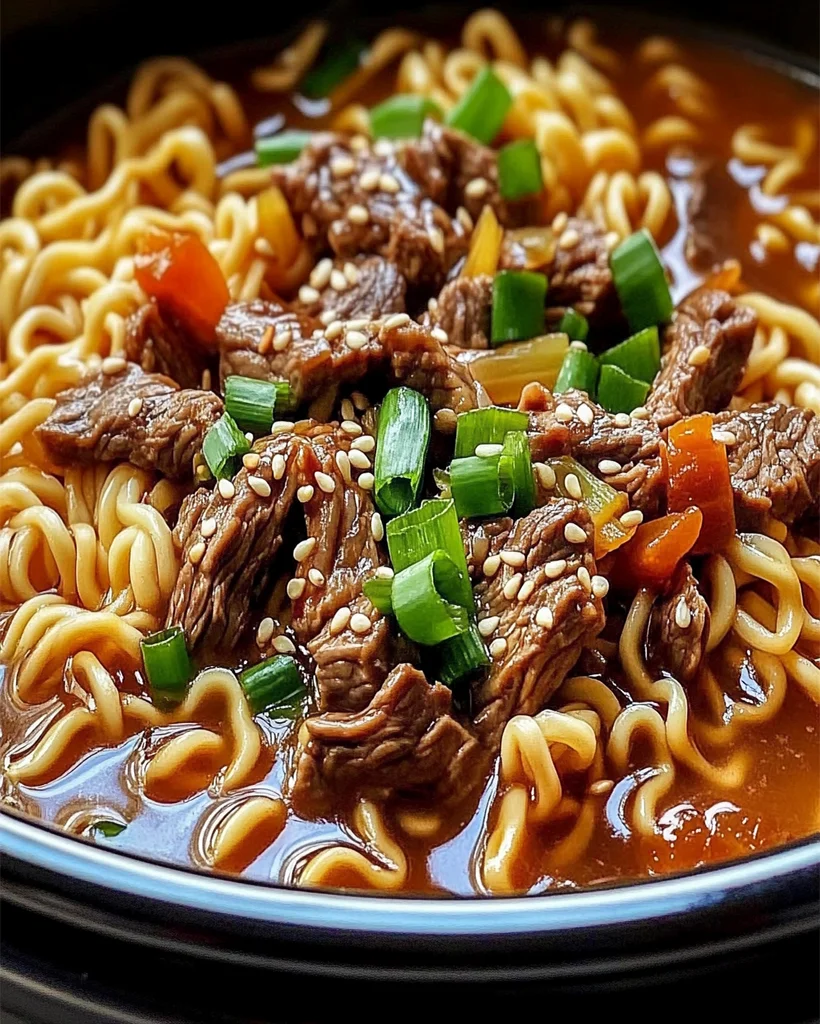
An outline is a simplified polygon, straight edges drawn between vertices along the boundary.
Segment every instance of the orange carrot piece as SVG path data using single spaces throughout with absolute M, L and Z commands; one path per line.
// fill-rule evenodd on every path
M 639 526 L 630 541 L 619 549 L 613 575 L 619 586 L 632 588 L 644 586 L 656 589 L 662 587 L 672 575 L 679 562 L 693 547 L 697 541 L 703 520 L 701 510 L 693 506 L 681 512 L 674 512 Z

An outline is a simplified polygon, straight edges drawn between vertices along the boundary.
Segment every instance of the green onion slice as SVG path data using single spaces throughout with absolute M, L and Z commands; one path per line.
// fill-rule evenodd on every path
M 332 48 L 325 58 L 305 75 L 300 84 L 299 90 L 301 94 L 310 99 L 320 99 L 328 96 L 339 84 L 359 67 L 367 47 L 361 40 L 351 40 Z
M 175 625 L 153 634 L 144 639 L 140 643 L 145 673 L 148 680 L 153 703 L 161 709 L 167 709 L 174 706 L 184 698 L 192 673 L 192 667 L 187 650 L 184 632 L 181 626 Z
M 529 413 L 497 406 L 490 406 L 460 414 L 457 419 L 454 458 L 460 458 L 473 455 L 479 444 L 502 444 L 507 433 L 511 431 L 527 431 L 529 424 Z
M 643 405 L 650 390 L 650 385 L 627 374 L 617 366 L 611 365 L 603 365 L 601 369 L 598 387 L 598 402 L 603 408 L 612 413 L 623 412 L 629 413 L 634 409 Z
M 493 141 L 500 131 L 506 116 L 513 102 L 510 93 L 499 77 L 486 65 L 475 77 L 473 81 L 454 108 L 448 114 L 446 120 L 449 125 L 466 133 L 487 145 Z
M 416 504 L 426 461 L 430 435 L 430 415 L 428 403 L 420 393 L 408 388 L 400 387 L 389 390 L 379 411 L 378 436 L 374 469 L 375 482 L 374 491 L 376 503 L 383 514 L 392 516 L 404 513 Z
M 363 583 L 363 591 L 365 595 L 379 612 L 385 615 L 393 614 L 392 596 L 393 578 L 372 577 Z
M 600 363 L 615 365 L 635 379 L 651 384 L 660 368 L 660 344 L 657 326 L 653 325 L 638 332 L 619 344 L 605 351 L 600 357 Z
M 471 623 L 466 632 L 443 642 L 437 650 L 438 657 L 437 676 L 444 684 L 451 687 L 489 665 L 490 661 L 485 646 L 475 623 Z
M 386 530 L 389 554 L 393 568 L 398 573 L 434 551 L 441 549 L 456 563 L 461 575 L 459 603 L 473 613 L 474 604 L 463 543 L 454 501 L 450 499 L 432 499 L 424 502 L 418 507 L 388 522 Z
M 371 135 L 375 138 L 417 138 L 421 135 L 424 121 L 428 117 L 433 117 L 440 121 L 443 115 L 440 107 L 427 97 L 413 94 L 397 94 L 370 110 Z
M 667 322 L 673 311 L 673 303 L 660 255 L 651 234 L 644 227 L 627 238 L 611 252 L 610 265 L 614 282 L 625 314 L 633 332 Z
M 543 274 L 527 271 L 503 271 L 495 276 L 493 284 L 491 340 L 494 345 L 510 341 L 523 340 L 542 335 L 545 331 L 545 298 L 547 287 L 547 279 Z
M 597 357 L 588 351 L 570 348 L 565 354 L 553 392 L 557 394 L 573 389 L 584 391 L 590 398 L 595 398 L 600 366 Z
M 242 431 L 248 431 L 257 436 L 263 436 L 269 433 L 274 419 L 293 411 L 296 404 L 288 381 L 267 381 L 232 374 L 225 379 L 225 408 Z
M 397 574 L 393 580 L 392 595 L 393 612 L 401 630 L 412 640 L 425 646 L 433 646 L 466 631 L 469 624 L 469 612 L 459 601 L 462 592 L 463 574 L 454 560 L 443 550 L 437 549 Z
M 233 477 L 238 469 L 240 457 L 250 450 L 249 442 L 232 417 L 226 412 L 209 429 L 205 436 L 202 447 L 202 453 L 211 472 L 216 479 Z
M 126 824 L 112 820 L 103 819 L 95 821 L 91 824 L 88 830 L 88 834 L 92 836 L 100 835 L 105 838 L 114 838 L 123 832 L 127 828 Z
M 514 490 L 513 514 L 517 517 L 526 516 L 536 505 L 536 488 L 528 437 L 526 433 L 521 431 L 508 432 L 504 441 L 504 457 L 510 458 Z
M 497 156 L 500 192 L 505 199 L 514 200 L 540 193 L 543 188 L 540 154 L 533 139 L 521 139 L 510 143 L 500 149 Z
M 570 340 L 574 340 L 585 341 L 588 335 L 589 327 L 587 319 L 570 306 L 565 312 L 557 326 L 557 331 L 563 333 L 567 334 Z
M 295 712 L 303 701 L 307 692 L 296 662 L 292 657 L 284 655 L 276 655 L 243 671 L 238 678 L 253 715 L 272 710 L 281 711 L 287 714 Z
M 289 130 L 270 136 L 257 139 L 255 143 L 255 149 L 258 166 L 265 166 L 289 163 L 295 160 L 309 143 L 313 133 L 305 131 Z
M 484 456 L 471 456 L 454 459 L 450 467 L 450 481 L 451 491 L 459 518 L 470 518 L 503 514 L 511 508 L 515 495 L 512 458 L 501 454 Z

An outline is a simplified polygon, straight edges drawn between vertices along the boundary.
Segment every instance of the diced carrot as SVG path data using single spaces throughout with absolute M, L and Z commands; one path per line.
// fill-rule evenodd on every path
M 156 299 L 161 309 L 175 316 L 199 344 L 209 349 L 215 348 L 214 330 L 230 299 L 228 288 L 220 267 L 204 243 L 196 235 L 155 229 L 145 233 L 140 239 L 135 260 L 135 276 L 142 289 L 150 296 Z
M 671 576 L 681 559 L 691 550 L 697 541 L 703 520 L 700 509 L 693 506 L 681 512 L 674 512 L 639 526 L 630 541 L 619 549 L 613 575 L 617 585 L 631 588 L 646 586 L 652 588 L 661 588 Z
M 669 428 L 665 454 L 668 471 L 668 509 L 673 512 L 679 512 L 694 505 L 703 513 L 703 525 L 693 551 L 694 555 L 720 551 L 736 534 L 733 494 L 725 446 L 712 438 L 712 417 L 708 412 L 683 419 Z

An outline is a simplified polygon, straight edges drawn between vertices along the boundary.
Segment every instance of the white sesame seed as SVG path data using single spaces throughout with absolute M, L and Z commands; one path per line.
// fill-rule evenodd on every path
M 391 141 L 385 138 L 376 141 L 373 146 L 373 152 L 378 156 L 385 158 L 391 157 L 393 154 L 393 145 Z
M 520 573 L 516 573 L 506 582 L 503 588 L 503 596 L 509 600 L 512 600 L 516 596 L 523 581 L 523 575 Z
M 532 594 L 535 589 L 535 580 L 529 579 L 524 582 L 517 594 L 517 600 L 521 603 L 525 603 Z
M 302 595 L 306 586 L 306 580 L 303 578 L 293 578 L 288 583 L 286 588 L 287 596 L 292 600 L 298 600 Z
M 343 272 L 339 269 L 335 269 L 331 272 L 330 279 L 330 285 L 333 290 L 341 293 L 345 291 L 349 288 L 349 283 Z
M 499 616 L 490 616 L 484 619 L 483 619 L 478 622 L 478 630 L 482 637 L 487 637 L 493 633 L 498 626 L 500 621 Z
M 369 221 L 370 217 L 369 213 L 366 207 L 360 204 L 352 204 L 347 211 L 347 217 L 350 222 L 357 225 L 364 225 Z
M 357 469 L 360 470 L 367 470 L 371 468 L 371 462 L 367 455 L 362 451 L 358 449 L 352 448 L 348 455 L 349 463 Z
M 275 352 L 280 352 L 287 348 L 292 339 L 292 331 L 289 329 L 285 329 L 274 336 L 272 346 Z
M 615 425 L 620 428 L 630 427 L 630 416 L 626 413 L 620 412 L 615 415 L 614 420 Z
M 271 469 L 273 477 L 277 481 L 282 479 L 285 473 L 286 467 L 286 461 L 284 457 L 281 453 L 276 453 L 271 460 Z
M 578 339 L 575 339 L 570 342 L 569 347 L 570 349 L 578 351 L 588 351 L 588 347 L 585 342 Z
M 312 553 L 316 546 L 317 542 L 316 537 L 309 537 L 297 543 L 293 550 L 293 557 L 298 562 L 302 562 Z
M 557 559 L 545 563 L 544 568 L 545 575 L 550 579 L 555 579 L 563 574 L 567 567 L 567 559 Z
M 334 478 L 328 474 L 321 471 L 316 471 L 314 475 L 315 482 L 322 491 L 329 494 L 334 492 L 336 486 Z
M 310 285 L 315 289 L 320 290 L 327 286 L 333 268 L 333 264 L 331 258 L 324 258 L 317 263 L 310 275 Z
M 343 606 L 336 611 L 330 623 L 330 631 L 332 635 L 336 635 L 344 630 L 347 626 L 351 617 L 351 611 L 349 607 Z
M 610 231 L 605 234 L 604 241 L 606 246 L 609 251 L 613 250 L 620 242 L 620 237 L 616 231 Z
M 560 422 L 569 422 L 573 417 L 573 409 L 567 404 L 561 401 L 555 411 L 555 417 Z
M 353 631 L 353 632 L 361 635 L 367 632 L 371 629 L 372 623 L 369 617 L 362 613 L 354 613 L 350 619 L 350 627 Z
M 395 574 L 391 566 L 380 566 L 375 569 L 375 577 L 382 579 L 392 579 Z
M 434 327 L 431 331 L 431 336 L 442 344 L 447 344 L 449 340 L 448 334 L 440 327 Z
M 731 446 L 737 443 L 736 435 L 733 432 L 724 430 L 713 430 L 712 433 L 713 440 L 718 443 Z
M 501 454 L 503 451 L 503 445 L 496 443 L 485 443 L 477 445 L 475 451 L 475 455 L 479 457 L 489 457 Z
M 317 340 L 321 339 L 323 336 L 323 329 L 316 329 L 311 333 L 311 338 Z
M 481 198 L 488 192 L 489 184 L 485 178 L 481 177 L 477 177 L 469 181 L 466 185 L 464 189 L 465 194 L 470 198 Z
M 554 488 L 556 483 L 556 475 L 552 467 L 544 463 L 538 462 L 535 465 L 535 469 L 538 476 L 539 482 L 545 490 L 550 490 Z
M 392 174 L 384 173 L 379 176 L 379 190 L 396 195 L 400 190 L 400 185 L 397 179 Z
M 331 173 L 337 177 L 349 177 L 354 171 L 356 166 L 353 158 L 346 154 L 335 157 L 330 163 Z
M 580 544 L 585 543 L 587 538 L 584 530 L 574 522 L 568 522 L 564 529 L 564 538 L 570 543 Z
M 235 496 L 235 488 L 233 483 L 229 479 L 223 478 L 218 481 L 217 487 L 220 494 L 224 499 L 229 500 Z
M 191 546 L 188 556 L 189 560 L 192 564 L 198 564 L 202 559 L 206 550 L 206 546 L 204 542 L 200 541 Z
M 588 789 L 589 796 L 600 796 L 605 795 L 612 791 L 615 784 L 613 779 L 600 779 L 590 785 Z
M 389 330 L 402 326 L 410 322 L 411 320 L 410 316 L 406 313 L 397 313 L 388 317 L 383 323 L 383 327 Z
M 632 410 L 631 415 L 631 419 L 644 420 L 649 420 L 649 413 L 645 406 L 639 406 Z
M 687 358 L 687 362 L 690 366 L 697 367 L 705 365 L 709 361 L 710 355 L 710 350 L 705 344 L 697 344 Z
M 345 451 L 340 450 L 335 453 L 335 462 L 345 482 L 350 484 L 351 480 L 351 461 L 348 455 Z
M 588 570 L 584 566 L 580 566 L 578 569 L 576 574 L 579 581 L 586 591 L 590 592 L 592 587 L 591 578 Z
M 362 472 L 358 479 L 359 486 L 364 490 L 370 490 L 373 488 L 375 480 L 374 475 L 370 472 Z
M 582 403 L 578 409 L 578 416 L 584 425 L 591 426 L 594 421 L 594 412 L 588 404 Z
M 569 473 L 564 479 L 564 486 L 570 496 L 576 500 L 582 500 L 583 494 L 578 477 L 573 473 Z
M 244 435 L 249 444 L 254 444 L 254 436 L 252 432 L 246 431 Z
M 270 617 L 266 617 L 261 620 L 258 627 L 256 639 L 259 646 L 264 646 L 272 637 L 274 629 L 274 620 Z
M 380 173 L 378 169 L 372 168 L 362 173 L 359 179 L 359 185 L 362 190 L 367 191 L 374 191 L 379 188 Z
M 639 526 L 643 521 L 643 513 L 639 510 L 631 510 L 621 515 L 620 520 L 621 524 L 628 528 Z
M 23 446 L 20 440 L 14 442 L 7 452 L 10 457 L 16 457 L 23 453 Z
M 326 340 L 333 341 L 343 333 L 343 322 L 337 319 L 332 321 L 330 324 L 325 327 L 324 333 Z
M 456 218 L 459 222 L 466 232 L 471 232 L 474 228 L 474 223 L 473 219 L 465 207 L 459 206 L 456 212 Z
M 344 421 L 353 421 L 355 417 L 355 410 L 352 401 L 348 398 L 346 398 L 341 401 L 340 410 Z
M 436 317 L 438 313 L 438 301 L 437 297 L 431 297 L 428 301 L 427 307 L 429 312 L 432 317 Z
M 607 579 L 600 575 L 594 575 L 591 579 L 592 594 L 597 598 L 603 598 L 609 593 L 609 583 Z
M 360 276 L 358 267 L 353 263 L 348 261 L 344 265 L 343 269 L 344 275 L 349 284 L 352 286 L 356 285 L 359 281 Z
M 552 222 L 552 230 L 557 234 L 562 233 L 566 227 L 568 222 L 568 216 L 565 211 L 561 211 L 556 214 Z
M 598 466 L 599 471 L 604 475 L 610 475 L 618 473 L 621 471 L 621 467 L 619 463 L 611 459 L 603 459 L 599 461 Z
M 325 582 L 324 574 L 318 568 L 311 568 L 308 572 L 308 579 L 313 585 L 319 587 L 324 586 Z
M 328 309 L 322 312 L 319 316 L 320 321 L 325 328 L 330 325 L 336 318 L 336 311 Z
M 571 249 L 579 243 L 580 239 L 580 234 L 575 228 L 568 228 L 563 231 L 558 240 L 558 247 L 564 249 Z
M 501 563 L 500 555 L 491 555 L 485 559 L 482 568 L 484 575 L 489 578 L 495 575 L 499 568 Z
M 129 402 L 128 409 L 128 415 L 133 418 L 137 416 L 141 410 L 143 405 L 143 399 L 139 397 L 135 397 Z
M 255 493 L 261 497 L 269 497 L 271 493 L 271 487 L 265 479 L 259 476 L 249 475 L 247 479 L 248 484 Z
M 341 424 L 341 429 L 349 435 L 355 437 L 359 437 L 362 433 L 363 429 L 360 424 L 353 420 L 343 420 Z
M 348 330 L 345 336 L 345 344 L 352 350 L 358 350 L 364 347 L 367 343 L 367 336 L 362 332 L 355 330 Z
M 375 541 L 379 542 L 383 540 L 385 533 L 383 523 L 381 516 L 378 512 L 374 512 L 371 517 L 371 532 Z
M 351 444 L 352 449 L 361 451 L 367 453 L 372 452 L 376 446 L 375 438 L 372 435 L 366 434 L 356 438 Z
M 524 552 L 509 550 L 502 550 L 500 553 L 500 559 L 506 564 L 518 568 L 524 565 L 526 560 L 526 556 Z
M 676 604 L 675 613 L 675 621 L 678 627 L 685 630 L 689 628 L 692 618 L 690 609 L 682 597 Z
M 107 375 L 113 375 L 122 372 L 126 367 L 126 361 L 122 357 L 110 356 L 103 359 L 101 365 L 102 372 Z
M 320 296 L 318 291 L 309 285 L 302 285 L 299 290 L 298 295 L 300 301 L 306 304 L 311 304 L 319 300 Z
M 271 429 L 271 435 L 276 435 L 287 432 L 292 431 L 295 425 L 293 421 L 282 420 L 278 420 L 273 422 Z
M 314 487 L 311 485 L 302 485 L 297 490 L 297 498 L 300 503 L 306 503 L 310 501 L 314 494 Z
M 294 644 L 287 636 L 279 635 L 273 641 L 274 650 L 281 654 L 290 654 L 295 653 L 296 649 Z
M 366 396 L 358 391 L 351 392 L 351 398 L 356 409 L 361 412 L 365 411 L 370 407 L 370 403 Z M 348 329 L 359 329 L 365 326 L 369 322 L 365 320 L 348 321 Z
M 500 658 L 507 652 L 507 642 L 505 638 L 497 638 L 490 644 L 489 649 L 490 653 L 493 658 Z
M 443 232 L 439 228 L 434 226 L 428 229 L 427 235 L 432 249 L 439 254 L 443 254 L 445 250 L 445 241 Z
M 203 537 L 210 538 L 216 532 L 217 522 L 215 518 L 210 517 L 202 519 L 200 526 L 200 532 Z
M 542 628 L 551 629 L 554 623 L 554 616 L 552 610 L 546 607 L 542 607 L 537 610 L 535 617 L 536 625 Z

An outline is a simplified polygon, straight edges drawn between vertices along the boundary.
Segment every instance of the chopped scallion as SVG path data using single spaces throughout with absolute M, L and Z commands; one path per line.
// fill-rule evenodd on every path
M 127 828 L 126 824 L 112 820 L 101 819 L 94 822 L 89 827 L 88 832 L 90 836 L 101 836 L 108 839 L 114 838 L 123 832 Z
M 375 138 L 418 138 L 421 134 L 424 121 L 428 116 L 440 120 L 442 116 L 441 108 L 434 102 L 425 96 L 413 94 L 397 94 L 370 110 L 371 135 Z
M 498 134 L 512 104 L 512 97 L 504 84 L 487 64 L 476 76 L 457 104 L 449 113 L 446 120 L 449 125 L 470 135 L 486 145 L 490 144 Z
M 511 431 L 506 434 L 504 441 L 504 457 L 510 458 L 514 491 L 514 499 L 512 507 L 513 514 L 519 518 L 528 514 L 535 507 L 536 497 L 535 480 L 533 470 L 528 435 L 522 431 Z
M 351 40 L 341 44 L 334 46 L 321 62 L 309 70 L 300 83 L 299 92 L 309 99 L 318 99 L 326 97 L 346 78 L 360 66 L 363 55 L 367 46 L 359 40 Z
M 416 504 L 424 470 L 430 434 L 430 415 L 428 403 L 420 393 L 405 387 L 390 389 L 383 401 L 379 415 L 377 444 L 374 469 L 375 482 L 374 491 L 376 503 L 383 514 L 393 516 L 406 512 Z
M 185 695 L 192 673 L 192 668 L 187 650 L 184 632 L 181 626 L 176 625 L 162 630 L 147 637 L 140 642 L 144 668 L 154 704 L 161 709 L 167 709 L 180 702 Z
M 226 377 L 225 386 L 225 406 L 227 411 L 234 419 L 240 430 L 252 432 L 255 436 L 262 436 L 268 433 L 274 420 L 293 410 L 295 406 L 293 395 L 288 381 L 268 381 L 236 375 Z
M 471 623 L 467 631 L 442 643 L 437 650 L 438 658 L 437 676 L 446 685 L 451 687 L 481 669 L 489 665 L 490 661 L 484 644 L 475 623 Z
M 651 234 L 644 227 L 627 238 L 615 248 L 610 257 L 610 267 L 623 310 L 633 332 L 667 322 L 670 318 L 673 310 L 673 303 L 660 255 Z
M 442 550 L 437 549 L 397 574 L 393 580 L 392 595 L 393 613 L 401 630 L 412 640 L 426 646 L 433 646 L 466 631 L 469 624 L 469 611 L 458 601 L 462 593 L 463 574 L 453 559 Z
M 295 660 L 288 655 L 276 655 L 243 671 L 238 678 L 253 714 L 273 710 L 291 713 L 301 704 L 307 692 Z
M 389 554 L 393 568 L 397 573 L 420 560 L 433 551 L 440 549 L 444 551 L 453 559 L 462 575 L 458 603 L 472 611 L 473 605 L 472 589 L 469 580 L 465 553 L 454 500 L 432 499 L 422 503 L 419 507 L 389 521 L 386 530 Z
M 292 130 L 281 132 L 275 135 L 257 139 L 255 143 L 255 149 L 258 166 L 265 166 L 289 163 L 295 160 L 311 140 L 312 132 Z
M 392 594 L 393 578 L 387 578 L 373 577 L 363 582 L 363 591 L 365 595 L 379 612 L 385 615 L 392 614 Z
M 601 369 L 598 387 L 598 402 L 606 410 L 613 413 L 622 412 L 628 413 L 637 407 L 642 406 L 650 390 L 650 385 L 629 375 L 615 365 L 603 365 Z
M 615 365 L 635 379 L 651 384 L 660 368 L 660 347 L 658 329 L 653 325 L 642 330 L 601 354 L 600 363 Z
M 450 466 L 450 486 L 459 519 L 503 514 L 511 508 L 515 496 L 512 459 L 502 454 L 484 456 L 471 456 L 454 459 Z
M 570 340 L 574 340 L 585 341 L 588 335 L 589 327 L 587 319 L 570 306 L 565 312 L 557 326 L 559 332 L 567 334 Z
M 502 271 L 495 276 L 493 284 L 491 341 L 494 345 L 509 341 L 526 340 L 543 334 L 545 329 L 545 298 L 547 287 L 547 278 L 542 274 L 529 271 Z
M 565 354 L 559 374 L 553 390 L 557 394 L 573 389 L 584 391 L 590 397 L 595 398 L 599 371 L 599 362 L 595 355 L 587 351 L 570 348 Z
M 529 424 L 529 416 L 527 412 L 496 406 L 490 406 L 460 414 L 457 419 L 454 458 L 461 458 L 474 455 L 479 444 L 502 444 L 508 431 L 526 431 Z
M 533 139 L 520 139 L 506 145 L 498 151 L 497 157 L 500 193 L 507 200 L 515 200 L 540 193 L 543 188 L 540 154 Z
M 211 472 L 216 479 L 233 477 L 238 470 L 240 457 L 250 450 L 249 442 L 232 417 L 226 412 L 209 429 L 205 436 L 202 447 L 202 454 Z

